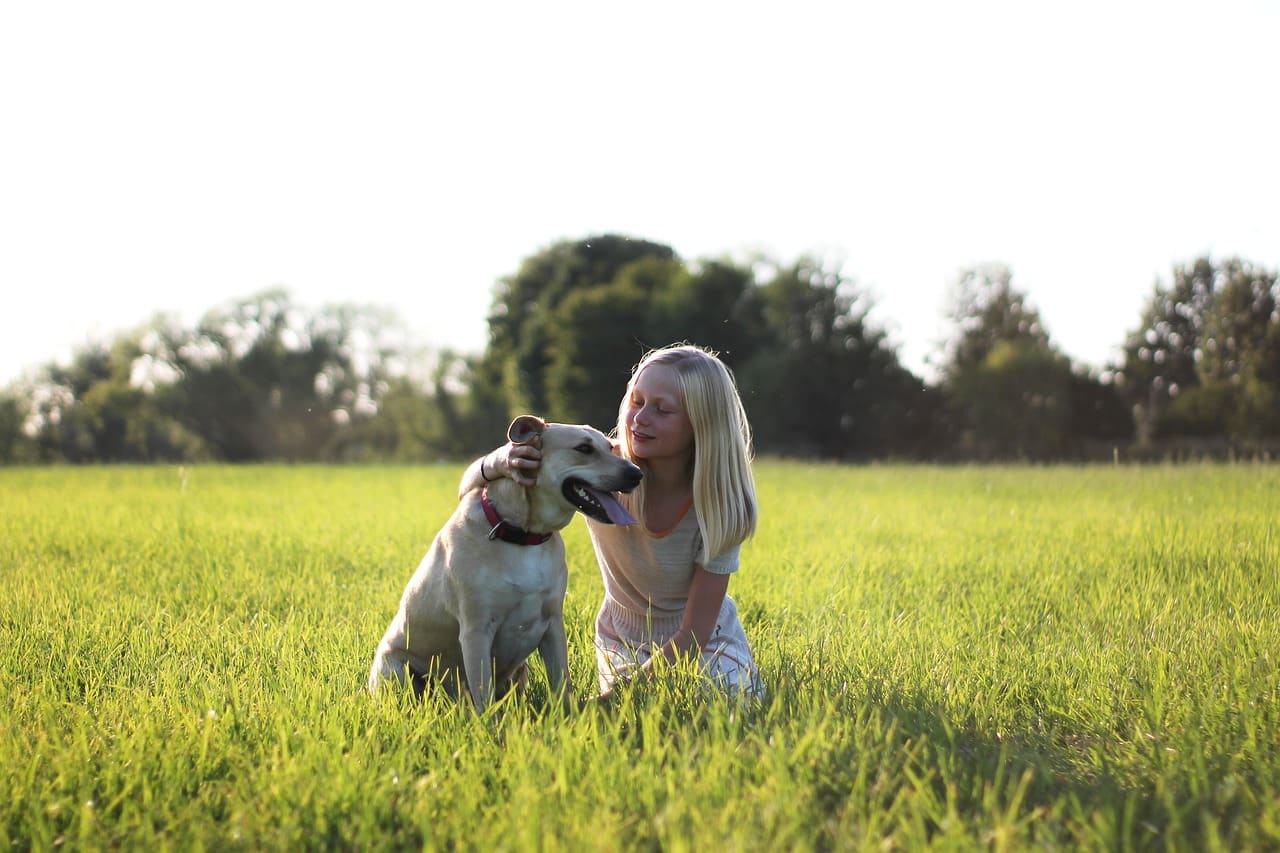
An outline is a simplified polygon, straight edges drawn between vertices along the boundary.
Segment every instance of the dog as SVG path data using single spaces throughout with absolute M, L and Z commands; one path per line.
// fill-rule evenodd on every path
M 540 443 L 542 457 L 536 485 L 526 487 L 502 476 L 462 496 L 458 507 L 438 534 L 405 588 L 398 609 L 375 652 L 366 688 L 371 692 L 388 679 L 403 687 L 408 680 L 419 696 L 430 682 L 440 683 L 455 700 L 466 690 L 480 713 L 514 686 L 523 686 L 527 675 L 526 660 L 538 650 L 551 686 L 568 710 L 571 700 L 563 606 L 568 574 L 561 531 L 578 511 L 602 523 L 629 524 L 637 522 L 610 493 L 632 491 L 643 478 L 639 467 L 615 454 L 608 438 L 590 426 L 550 423 L 528 414 L 511 421 L 507 439 L 518 444 Z

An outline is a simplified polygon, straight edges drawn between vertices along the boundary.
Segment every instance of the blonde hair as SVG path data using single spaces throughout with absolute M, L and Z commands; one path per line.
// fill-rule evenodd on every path
M 641 371 L 653 364 L 667 366 L 675 374 L 694 438 L 692 482 L 695 509 L 708 561 L 744 542 L 754 533 L 757 517 L 757 502 L 751 464 L 753 452 L 750 426 L 731 372 L 713 351 L 683 343 L 652 350 L 635 366 L 621 403 L 614 437 L 619 440 L 627 458 L 636 461 L 626 420 L 631 395 Z M 643 523 L 644 482 L 630 496 L 632 511 Z

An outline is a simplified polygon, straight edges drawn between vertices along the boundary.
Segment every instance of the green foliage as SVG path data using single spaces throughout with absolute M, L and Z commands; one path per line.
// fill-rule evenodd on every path
M 760 463 L 761 525 L 731 586 L 770 689 L 764 704 L 746 709 L 702 695 L 680 674 L 625 695 L 618 708 L 561 715 L 540 680 L 484 718 L 433 694 L 424 702 L 360 692 L 373 648 L 428 541 L 455 505 L 458 468 L 244 467 L 13 469 L 0 470 L 0 681 L 7 703 L 0 722 L 0 843 L 9 848 L 716 849 L 1269 849 L 1280 846 L 1280 587 L 1274 581 L 1279 558 L 1280 472 L 1275 467 L 939 468 Z M 565 533 L 572 575 L 566 608 L 575 694 L 593 688 L 591 629 L 601 585 L 581 522 Z
M 20 460 L 25 442 L 23 430 L 27 417 L 22 400 L 14 393 L 0 392 L 0 464 L 14 463 Z
M 160 345 L 166 359 L 182 380 L 166 387 L 161 395 L 162 402 L 191 431 L 200 436 L 218 458 L 233 461 L 268 459 L 312 459 L 330 456 L 344 426 L 362 415 L 362 405 L 373 411 L 370 386 L 381 377 L 362 368 L 354 348 L 355 337 L 366 319 L 353 308 L 340 308 L 308 317 L 284 292 L 274 291 L 210 312 L 193 332 L 166 336 Z
M 1160 420 L 1158 427 L 1161 436 L 1188 436 L 1204 438 L 1225 434 L 1230 427 L 1231 413 L 1237 409 L 1240 390 L 1230 382 L 1217 381 L 1206 384 L 1193 385 L 1173 398 Z
M 162 317 L 112 342 L 86 345 L 67 366 L 49 365 L 36 380 L 11 387 L 0 402 L 0 462 L 295 461 L 426 461 L 472 457 L 498 443 L 511 416 L 525 412 L 612 429 L 626 378 L 647 349 L 688 341 L 718 351 L 736 376 L 762 455 L 835 459 L 1098 459 L 1123 448 L 1135 457 L 1156 458 L 1186 445 L 1214 455 L 1275 453 L 1280 435 L 1280 290 L 1275 273 L 1237 259 L 1215 264 L 1205 257 L 1176 270 L 1168 288 L 1160 283 L 1126 345 L 1124 364 L 1096 374 L 1070 362 L 1051 342 L 1040 315 L 1003 265 L 979 266 L 960 272 L 947 309 L 954 332 L 943 348 L 939 382 L 929 385 L 904 367 L 885 331 L 870 320 L 873 301 L 855 280 L 808 257 L 783 265 L 769 259 L 684 261 L 668 246 L 614 234 L 552 244 L 494 287 L 488 346 L 482 354 L 433 353 L 409 347 L 405 331 L 384 309 L 347 305 L 303 309 L 284 291 L 271 291 L 215 308 L 192 329 Z
M 377 398 L 387 392 L 391 358 L 409 355 L 385 339 L 396 335 L 396 326 L 383 311 L 351 306 L 335 306 L 315 311 L 301 309 L 282 291 L 271 291 L 210 311 L 193 330 L 162 317 L 109 346 L 90 345 L 78 352 L 69 366 L 50 365 L 24 392 L 29 402 L 35 456 L 46 461 L 187 461 L 211 458 L 233 461 L 341 459 L 353 454 L 353 430 L 377 411 Z
M 1169 286 L 1158 281 L 1137 328 L 1127 338 L 1122 372 L 1127 396 L 1137 408 L 1140 438 L 1175 436 L 1222 437 L 1237 441 L 1280 436 L 1280 416 L 1273 414 L 1280 389 L 1280 291 L 1276 274 L 1237 258 L 1215 263 L 1207 256 L 1174 269 Z
M 608 433 L 617 421 L 618 404 L 632 368 L 644 353 L 642 338 L 645 314 L 651 297 L 631 281 L 626 279 L 575 293 L 563 300 L 556 314 L 555 330 L 548 338 L 552 355 L 545 374 L 548 409 L 556 420 L 590 424 Z
M 1108 374 L 1105 379 L 1094 372 L 1073 369 L 1068 383 L 1069 419 L 1066 432 L 1072 450 L 1088 457 L 1087 451 L 1090 444 L 1101 444 L 1113 449 L 1120 446 L 1126 446 L 1132 441 L 1134 430 L 1131 408 L 1124 399 L 1112 376 Z
M 1220 265 L 1210 308 L 1203 320 L 1203 353 L 1196 370 L 1202 382 L 1228 381 L 1235 377 L 1247 377 L 1267 354 L 1269 331 L 1280 323 L 1277 305 L 1280 295 L 1276 273 L 1264 271 L 1235 258 Z
M 752 268 L 727 261 L 707 261 L 685 266 L 683 273 L 670 275 L 665 287 L 655 290 L 648 314 L 646 341 L 649 345 L 685 341 L 699 344 L 719 352 L 730 363 L 742 365 L 763 348 L 770 334 L 763 316 L 762 289 Z
M 495 327 L 505 337 L 531 345 L 527 358 L 515 354 L 505 375 L 511 400 L 523 400 L 531 407 L 541 396 L 556 419 L 582 421 L 608 430 L 616 422 L 618 402 L 631 370 L 648 348 L 687 340 L 719 351 L 735 373 L 755 430 L 757 447 L 768 453 L 836 458 L 868 457 L 906 447 L 923 432 L 910 421 L 923 396 L 923 385 L 901 367 L 883 332 L 866 320 L 870 304 L 854 283 L 806 258 L 782 269 L 761 262 L 742 268 L 723 260 L 690 267 L 668 252 L 639 253 L 629 241 L 592 239 L 553 247 L 527 265 L 502 293 L 517 293 L 528 308 L 520 325 L 508 310 Z M 601 253 L 608 247 L 623 251 L 612 267 L 603 263 Z M 612 271 L 608 281 L 571 274 L 584 266 L 596 277 Z M 581 261 L 584 253 L 596 259 L 593 265 Z M 534 283 L 535 274 L 543 277 L 540 292 Z
M 1115 387 L 1076 369 L 1051 342 L 1037 311 L 1030 305 L 1025 294 L 1014 287 L 1009 269 L 999 266 L 966 270 L 957 281 L 949 315 L 957 328 L 944 365 L 944 386 L 949 393 L 959 435 L 959 450 L 967 458 L 1053 460 L 1087 454 L 1090 443 L 1127 441 L 1129 416 Z
M 646 259 L 665 261 L 675 258 L 670 247 L 616 235 L 602 235 L 578 241 L 557 243 L 525 260 L 516 274 L 497 283 L 489 319 L 490 337 L 485 358 L 496 367 L 509 408 L 507 414 L 532 413 L 547 416 L 551 406 L 546 377 L 557 345 L 563 344 L 563 323 L 557 309 L 571 295 L 610 285 L 625 267 Z M 565 380 L 572 386 L 572 376 Z
M 411 462 L 453 460 L 475 456 L 490 449 L 503 438 L 507 427 L 503 405 L 487 401 L 484 391 L 488 386 L 474 377 L 475 360 L 445 351 L 441 354 L 426 388 L 406 376 L 389 379 L 377 401 L 378 409 L 376 416 L 360 419 L 344 440 L 342 459 L 349 461 L 381 460 L 405 463 Z
M 962 439 L 964 448 L 982 458 L 1009 456 L 1016 458 L 1043 460 L 1060 457 L 1065 452 L 1069 437 L 1072 370 L 1068 360 L 1043 344 L 1025 339 L 997 340 L 980 363 L 957 373 L 951 383 L 954 399 L 963 412 L 967 429 Z
M 922 385 L 901 367 L 883 331 L 868 322 L 869 301 L 853 282 L 805 258 L 791 267 L 777 270 L 771 279 L 757 288 L 762 318 L 762 340 L 739 371 L 739 382 L 759 447 L 765 452 L 789 456 L 816 456 L 828 458 L 864 458 L 896 450 L 913 437 L 903 429 L 907 411 L 916 401 Z
M 759 293 L 749 272 L 718 261 L 693 270 L 675 259 L 646 258 L 622 268 L 613 282 L 574 293 L 564 299 L 555 314 L 555 332 L 550 339 L 553 354 L 546 377 L 550 406 L 558 419 L 586 422 L 608 430 L 616 423 L 619 399 L 634 366 L 649 348 L 687 340 L 720 352 L 729 364 L 742 364 L 756 352 L 767 347 Z
M 1002 342 L 1018 344 L 1024 349 L 1050 349 L 1049 338 L 1039 313 L 1029 302 L 1027 296 L 1012 285 L 1012 272 L 1004 265 L 993 264 L 964 269 L 953 285 L 946 314 L 955 327 L 955 333 L 949 342 L 943 365 L 944 375 L 954 379 L 985 364 L 992 350 Z

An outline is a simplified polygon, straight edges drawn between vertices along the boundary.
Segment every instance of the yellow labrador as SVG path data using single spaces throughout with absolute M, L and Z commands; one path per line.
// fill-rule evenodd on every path
M 610 493 L 635 489 L 642 477 L 639 467 L 615 455 L 607 437 L 589 426 L 549 423 L 528 415 L 514 419 L 507 434 L 512 443 L 540 442 L 542 458 L 536 485 L 524 487 L 505 477 L 465 494 L 406 586 L 396 614 L 376 650 L 366 687 L 372 692 L 386 678 L 402 685 L 409 679 L 420 694 L 428 682 L 438 682 L 455 698 L 466 688 L 479 711 L 526 676 L 525 661 L 537 648 L 551 685 L 568 708 L 570 691 L 563 603 L 568 577 L 563 540 L 559 534 L 578 510 L 603 523 L 636 523 Z

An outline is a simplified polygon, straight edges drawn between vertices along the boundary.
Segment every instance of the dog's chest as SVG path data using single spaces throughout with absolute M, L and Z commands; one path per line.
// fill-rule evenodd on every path
M 551 619 L 560 619 L 567 578 L 563 562 L 549 561 L 536 561 L 517 566 L 508 566 L 480 594 L 487 598 L 487 610 L 494 624 L 493 656 L 497 661 L 520 660 L 527 656 L 537 645 L 546 632 Z
M 540 609 L 548 600 L 562 601 L 567 584 L 567 572 L 561 547 L 555 541 L 536 546 L 503 545 L 491 558 L 467 562 L 459 561 L 449 567 L 454 588 L 465 592 L 464 597 L 482 607 L 485 612 L 500 614 L 510 610 Z M 511 549 L 518 549 L 513 552 L 518 558 L 512 558 Z

